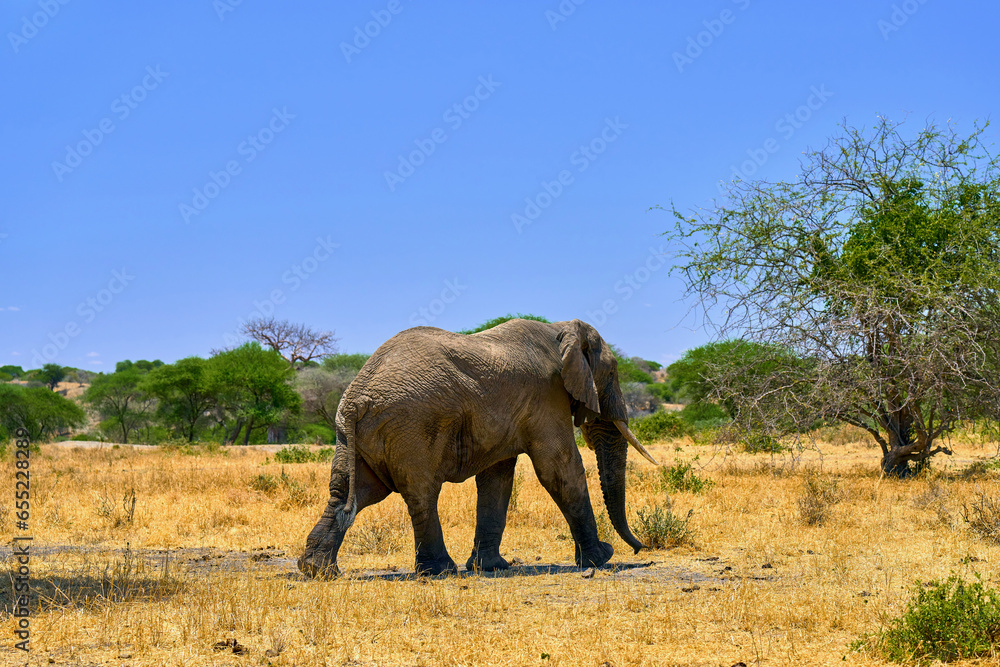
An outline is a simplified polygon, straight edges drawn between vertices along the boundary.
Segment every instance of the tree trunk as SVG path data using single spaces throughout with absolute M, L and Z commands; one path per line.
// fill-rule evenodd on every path
M 245 446 L 249 445 L 249 441 L 251 434 L 253 426 L 253 419 L 251 419 L 247 422 L 246 426 L 243 445 Z
M 283 444 L 287 443 L 287 422 L 281 422 L 283 423 L 269 425 L 268 428 L 267 442 L 270 444 Z
M 234 445 L 239 434 L 243 427 L 243 420 L 237 420 L 236 424 L 232 433 L 227 433 L 225 441 L 225 445 Z

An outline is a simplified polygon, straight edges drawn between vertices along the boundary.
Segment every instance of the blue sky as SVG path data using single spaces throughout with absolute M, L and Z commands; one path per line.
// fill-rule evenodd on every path
M 672 223 L 656 204 L 689 208 L 707 203 L 736 168 L 769 180 L 794 178 L 803 150 L 822 147 L 843 119 L 865 127 L 879 114 L 906 120 L 914 131 L 929 120 L 969 130 L 975 120 L 989 118 L 998 99 L 996 30 L 1000 9 L 992 4 L 927 0 L 806 3 L 717 0 L 701 3 L 565 1 L 470 3 L 392 1 L 259 3 L 231 0 L 103 4 L 67 0 L 6 0 L 2 9 L 0 132 L 4 153 L 0 216 L 0 363 L 36 367 L 45 361 L 105 371 L 125 357 L 173 360 L 230 344 L 243 319 L 261 313 L 335 331 L 345 352 L 370 352 L 399 330 L 421 323 L 457 331 L 510 311 L 587 320 L 628 353 L 667 363 L 711 336 L 690 313 L 679 278 L 669 276 L 670 248 L 659 235 Z

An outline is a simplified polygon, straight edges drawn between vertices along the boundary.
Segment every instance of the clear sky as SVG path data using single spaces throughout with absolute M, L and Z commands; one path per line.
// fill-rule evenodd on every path
M 707 203 L 735 169 L 770 180 L 793 178 L 804 150 L 823 146 L 842 120 L 865 127 L 880 113 L 919 128 L 929 120 L 968 130 L 996 107 L 999 9 L 995 3 L 933 0 L 851 0 L 821 3 L 727 0 L 693 3 L 582 1 L 447 2 L 384 0 L 358 2 L 193 0 L 171 3 L 89 3 L 78 0 L 4 0 L 0 15 L 2 177 L 0 181 L 0 363 L 36 367 L 45 361 L 107 371 L 120 359 L 202 357 L 232 342 L 242 320 L 259 312 L 337 332 L 342 352 L 369 352 L 400 330 L 422 323 L 457 331 L 511 311 L 585 320 L 630 354 L 666 363 L 711 337 L 689 313 L 680 279 L 669 276 L 670 249 L 659 235 L 672 221 L 656 204 L 689 208 Z

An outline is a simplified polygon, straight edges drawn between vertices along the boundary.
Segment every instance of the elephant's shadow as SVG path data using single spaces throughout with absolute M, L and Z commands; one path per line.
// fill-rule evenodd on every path
M 460 567 L 458 577 L 477 577 L 491 579 L 540 576 L 545 575 L 575 574 L 582 575 L 592 569 L 599 570 L 603 572 L 614 573 L 641 568 L 646 568 L 654 565 L 653 561 L 635 563 L 620 563 L 604 565 L 598 568 L 583 568 L 573 565 L 545 564 L 512 564 L 509 569 L 490 572 L 472 571 Z M 344 578 L 371 581 L 403 581 L 437 579 L 443 579 L 457 576 L 453 574 L 446 574 L 428 577 L 423 577 L 412 571 L 403 572 L 381 571 L 367 571 L 359 573 L 345 573 Z

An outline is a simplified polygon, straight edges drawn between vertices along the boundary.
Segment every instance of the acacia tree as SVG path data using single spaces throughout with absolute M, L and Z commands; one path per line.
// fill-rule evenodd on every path
M 251 319 L 243 324 L 242 333 L 257 342 L 274 350 L 291 366 L 303 364 L 336 352 L 336 339 L 333 332 L 315 331 L 303 324 L 294 324 L 286 320 L 278 320 L 271 317 Z
M 753 354 L 741 355 L 739 349 L 706 372 L 715 400 L 729 400 L 737 426 L 778 431 L 801 430 L 821 419 L 842 421 L 866 429 L 882 448 L 881 470 L 900 477 L 935 454 L 952 452 L 940 442 L 962 420 L 996 415 L 1000 393 L 1000 224 L 998 162 L 983 142 L 984 125 L 967 137 L 932 125 L 906 137 L 898 124 L 881 118 L 871 133 L 848 127 L 823 150 L 809 152 L 795 182 L 736 181 L 723 200 L 687 215 L 673 208 L 679 270 L 720 338 L 734 338 L 757 344 Z M 773 352 L 764 363 L 759 357 L 761 349 Z
M 209 360 L 207 367 L 207 382 L 217 393 L 221 419 L 225 426 L 229 421 L 234 422 L 232 430 L 226 429 L 226 444 L 233 444 L 244 428 L 243 444 L 248 444 L 253 430 L 268 427 L 300 411 L 301 399 L 291 385 L 295 373 L 274 350 L 265 350 L 257 342 L 250 342 L 231 350 L 218 353 Z
M 206 413 L 216 405 L 218 389 L 209 382 L 208 361 L 198 357 L 189 357 L 179 360 L 174 364 L 163 365 L 155 368 L 142 380 L 141 388 L 151 396 L 158 400 L 156 412 L 161 421 L 173 428 L 190 442 L 194 441 L 199 430 L 208 420 Z
M 125 444 L 129 442 L 129 436 L 147 424 L 154 404 L 152 397 L 141 387 L 143 372 L 131 362 L 125 361 L 118 364 L 114 373 L 96 375 L 83 396 L 83 401 L 89 404 L 99 415 L 103 421 L 102 425 L 121 433 L 121 443 Z

